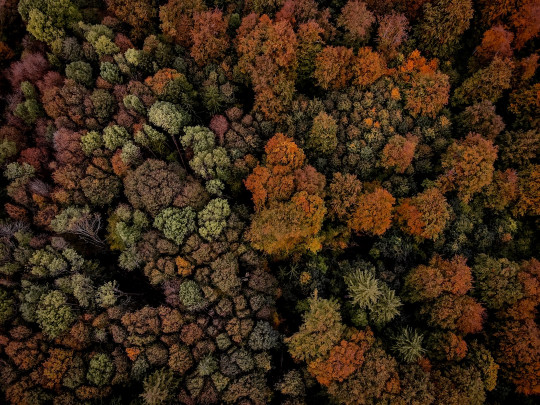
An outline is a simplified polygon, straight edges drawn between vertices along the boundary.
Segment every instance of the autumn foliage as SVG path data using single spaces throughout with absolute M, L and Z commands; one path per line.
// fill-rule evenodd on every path
M 256 213 L 248 235 L 255 247 L 270 254 L 285 254 L 295 250 L 307 250 L 315 252 L 321 248 L 320 240 L 318 236 L 326 210 L 323 199 L 325 182 L 324 177 L 312 167 L 305 164 L 305 155 L 292 139 L 281 134 L 277 134 L 268 141 L 265 147 L 266 156 L 264 165 L 257 166 L 245 182 L 247 189 L 252 192 L 252 198 L 255 205 Z
M 121 404 L 248 405 L 357 404 L 530 404 L 540 395 L 540 263 L 538 259 L 540 200 L 540 103 L 539 62 L 540 8 L 538 0 L 101 0 L 0 0 L 0 329 L 0 403 L 16 405 Z

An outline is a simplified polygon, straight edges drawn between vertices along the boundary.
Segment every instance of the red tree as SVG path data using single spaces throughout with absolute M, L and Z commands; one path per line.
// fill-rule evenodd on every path
M 386 190 L 382 188 L 378 188 L 371 193 L 363 194 L 360 198 L 358 204 L 349 221 L 348 225 L 353 231 L 375 235 L 382 235 L 391 226 L 393 206 L 395 202 L 395 198 Z
M 444 229 L 450 217 L 450 208 L 444 196 L 438 188 L 432 187 L 414 197 L 404 199 L 396 211 L 397 218 L 405 232 L 418 237 L 429 239 L 437 239 Z
M 472 277 L 471 270 L 466 264 L 466 259 L 461 256 L 456 256 L 450 260 L 445 260 L 436 254 L 430 261 L 429 265 L 421 265 L 413 269 L 407 276 L 405 280 L 405 287 L 408 292 L 409 299 L 413 302 L 431 300 L 436 298 L 445 293 L 449 293 L 455 295 L 464 295 L 472 288 Z
M 229 43 L 229 39 L 226 32 L 228 25 L 227 18 L 224 18 L 223 13 L 219 10 L 208 11 L 195 13 L 193 19 L 194 23 L 191 31 L 191 35 L 193 44 L 191 50 L 191 55 L 200 66 L 213 62 L 218 62 L 228 47 Z

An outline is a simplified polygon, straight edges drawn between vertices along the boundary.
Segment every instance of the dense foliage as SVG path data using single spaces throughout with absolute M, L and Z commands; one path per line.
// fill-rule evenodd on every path
M 540 333 L 537 310 L 540 299 L 539 225 L 540 217 L 540 101 L 539 62 L 540 4 L 535 0 L 0 0 L 0 207 L 0 402 L 17 405 L 124 404 L 456 404 L 533 404 L 540 394 Z

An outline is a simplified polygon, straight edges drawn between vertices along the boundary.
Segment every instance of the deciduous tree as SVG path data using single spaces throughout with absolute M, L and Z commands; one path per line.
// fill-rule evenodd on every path
M 386 190 L 382 188 L 377 188 L 374 192 L 363 194 L 359 199 L 358 204 L 349 221 L 348 226 L 353 230 L 360 233 L 366 233 L 372 235 L 381 235 L 385 233 L 387 229 L 391 226 L 393 209 L 395 198 Z
M 452 143 L 443 156 L 442 161 L 442 166 L 445 173 L 437 180 L 443 191 L 457 190 L 459 198 L 468 203 L 474 194 L 480 191 L 490 184 L 493 178 L 494 168 L 494 163 L 497 157 L 497 147 L 490 141 L 485 139 L 478 134 L 470 133 L 465 139 Z
M 428 239 L 437 239 L 444 229 L 450 218 L 450 208 L 444 196 L 438 188 L 433 187 L 413 197 L 404 199 L 396 210 L 397 219 L 401 224 L 406 233 Z

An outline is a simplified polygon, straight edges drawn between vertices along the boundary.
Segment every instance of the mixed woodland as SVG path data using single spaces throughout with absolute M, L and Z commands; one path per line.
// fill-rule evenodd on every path
M 0 402 L 15 405 L 301 404 L 491 405 L 538 403 L 540 392 L 540 335 L 538 309 L 540 301 L 540 100 L 539 63 L 540 1 L 527 0 L 0 0 Z

